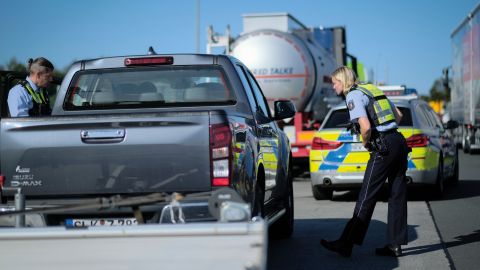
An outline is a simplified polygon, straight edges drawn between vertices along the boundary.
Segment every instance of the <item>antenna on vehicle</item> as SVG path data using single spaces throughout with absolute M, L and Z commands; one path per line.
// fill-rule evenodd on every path
M 156 55 L 157 54 L 151 45 L 148 50 L 148 55 Z

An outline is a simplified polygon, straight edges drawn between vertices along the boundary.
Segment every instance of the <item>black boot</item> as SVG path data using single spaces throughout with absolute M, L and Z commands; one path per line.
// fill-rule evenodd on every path
M 340 239 L 338 240 L 333 241 L 329 241 L 322 239 L 321 238 L 321 243 L 325 248 L 329 250 L 337 253 L 345 257 L 350 257 L 352 252 L 353 244 L 347 242 Z
M 377 248 L 375 251 L 376 255 L 381 256 L 399 257 L 402 256 L 402 250 L 400 245 L 387 245 L 381 248 Z

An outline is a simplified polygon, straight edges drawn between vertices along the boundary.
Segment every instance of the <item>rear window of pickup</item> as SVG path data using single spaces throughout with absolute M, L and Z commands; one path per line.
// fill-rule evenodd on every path
M 70 85 L 64 103 L 64 110 L 85 110 L 129 108 L 169 107 L 174 106 L 197 106 L 235 103 L 235 97 L 224 71 L 218 66 L 169 66 L 130 68 L 86 70 L 77 72 Z

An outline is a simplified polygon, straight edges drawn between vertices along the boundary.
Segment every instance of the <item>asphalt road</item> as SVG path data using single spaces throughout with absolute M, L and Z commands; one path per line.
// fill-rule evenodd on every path
M 460 180 L 457 186 L 449 187 L 443 199 L 429 202 L 432 214 L 434 218 L 449 259 L 452 265 L 452 269 L 480 269 L 480 154 L 471 155 L 467 155 L 461 152 L 459 156 L 460 170 Z
M 351 258 L 345 258 L 325 250 L 319 243 L 322 238 L 333 240 L 338 238 L 345 224 L 352 215 L 357 194 L 353 192 L 335 193 L 333 201 L 317 201 L 312 197 L 309 178 L 296 178 L 294 182 L 295 210 L 295 230 L 292 238 L 281 240 L 269 239 L 268 269 L 432 269 L 479 269 L 480 261 L 480 155 L 468 156 L 460 152 L 460 180 L 457 186 L 448 186 L 445 197 L 441 200 L 429 201 L 432 196 L 425 196 L 426 190 L 411 191 L 409 195 L 408 208 L 408 222 L 409 244 L 403 247 L 405 256 L 398 258 L 389 258 L 379 257 L 374 254 L 374 249 L 384 245 L 386 236 L 387 201 L 378 201 L 364 244 L 355 247 Z

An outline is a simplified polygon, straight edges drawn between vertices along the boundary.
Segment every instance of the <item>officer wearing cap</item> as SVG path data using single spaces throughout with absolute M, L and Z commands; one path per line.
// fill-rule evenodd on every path
M 402 116 L 400 112 L 377 87 L 371 84 L 358 84 L 354 71 L 347 67 L 341 67 L 333 72 L 332 77 L 333 87 L 338 95 L 344 95 L 351 121 L 356 130 L 361 136 L 363 145 L 370 153 L 370 158 L 367 165 L 358 199 L 352 217 L 346 225 L 340 238 L 334 241 L 321 240 L 321 244 L 327 249 L 349 258 L 354 244 L 361 245 L 365 236 L 382 186 L 387 178 L 390 192 L 388 207 L 388 223 L 387 242 L 385 246 L 376 249 L 376 254 L 380 256 L 388 256 L 397 257 L 402 255 L 401 245 L 407 245 L 407 206 L 405 173 L 407 169 L 407 157 L 409 150 L 404 137 L 397 130 L 397 126 Z
M 13 117 L 41 116 L 50 115 L 51 111 L 48 94 L 46 88 L 53 79 L 53 74 L 54 66 L 50 61 L 42 57 L 41 57 L 34 60 L 29 58 L 28 65 L 29 76 L 23 81 L 21 81 L 9 91 L 7 102 L 8 102 L 10 116 Z

